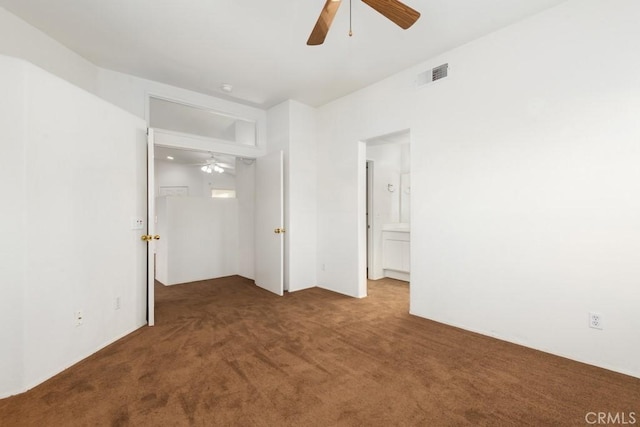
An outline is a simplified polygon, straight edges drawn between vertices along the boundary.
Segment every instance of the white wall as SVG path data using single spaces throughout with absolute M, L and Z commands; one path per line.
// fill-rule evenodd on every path
M 188 196 L 207 197 L 207 190 L 203 176 L 204 174 L 198 167 L 191 167 L 181 164 L 169 161 L 156 159 L 154 163 L 155 179 L 155 194 L 160 196 L 160 187 L 188 187 Z M 210 190 L 208 195 L 210 198 Z
M 0 377 L 0 396 L 21 392 L 52 376 L 145 323 L 146 303 L 146 246 L 140 239 L 140 232 L 131 230 L 131 218 L 146 216 L 145 135 L 146 126 L 142 120 L 122 111 L 86 92 L 29 64 L 7 57 L 0 57 L 2 104 L 10 122 L 3 115 L 2 132 L 7 138 L 7 152 L 2 156 L 0 170 L 12 173 L 13 178 L 6 181 L 9 189 L 5 194 L 5 204 L 14 208 L 0 210 L 0 224 L 13 224 L 15 231 L 3 233 L 3 246 L 13 248 L 15 265 L 0 272 L 4 303 L 15 307 L 0 311 L 0 325 L 11 325 L 12 331 L 0 329 L 11 347 L 3 347 Z M 75 310 L 84 311 L 84 325 L 76 327 L 74 317 Z M 121 309 L 115 310 L 116 296 L 121 298 Z
M 0 354 L 0 398 L 25 390 L 24 355 L 24 294 L 27 283 L 27 248 L 25 236 L 27 231 L 27 219 L 25 214 L 27 205 L 26 176 L 25 172 L 26 158 L 25 144 L 27 137 L 26 119 L 25 114 L 27 100 L 24 96 L 27 85 L 27 67 L 25 63 L 0 56 L 0 139 L 2 143 L 2 155 L 0 159 L 0 179 L 5 185 L 0 213 L 0 290 L 0 340 L 2 347 Z
M 208 174 L 201 171 L 199 166 L 180 164 L 165 160 L 156 159 L 154 164 L 155 166 L 155 187 L 156 195 L 160 195 L 160 187 L 187 187 L 190 196 L 203 197 L 211 197 L 211 189 L 236 189 L 235 177 L 227 173 L 220 174 L 216 173 Z
M 410 160 L 411 162 L 410 147 L 410 143 L 401 144 L 401 166 L 400 185 L 399 189 L 400 193 L 400 217 L 399 221 L 402 223 L 410 223 L 411 189 Z
M 98 79 L 99 69 L 95 65 L 6 10 L 0 7 L 0 54 L 24 59 L 90 92 L 97 93 L 98 89 Z
M 198 168 L 194 168 L 201 174 L 200 178 L 203 183 L 203 191 L 202 195 L 205 197 L 211 197 L 211 189 L 223 189 L 236 190 L 236 176 L 232 175 L 228 173 L 222 173 L 222 174 L 214 172 L 210 174 L 204 173 Z
M 158 265 L 162 270 L 166 269 L 166 281 L 160 282 L 166 285 L 172 285 L 233 275 L 238 273 L 239 240 L 238 235 L 238 199 L 230 199 L 195 197 L 160 197 L 155 200 L 160 207 L 157 211 L 159 228 L 163 230 L 161 240 L 165 241 L 158 251 L 166 250 L 166 256 L 158 257 L 158 261 L 166 259 L 166 267 Z
M 284 202 L 285 230 L 285 264 L 284 275 L 285 289 L 291 292 L 316 286 L 317 252 L 317 208 L 316 196 L 317 192 L 316 131 L 316 110 L 298 102 L 289 100 L 273 107 L 267 112 L 269 152 L 281 150 L 284 152 L 284 188 L 285 198 Z
M 316 109 L 295 101 L 290 101 L 290 134 L 288 173 L 290 182 L 288 195 L 289 203 L 287 234 L 290 246 L 289 263 L 289 288 L 291 292 L 317 286 L 317 280 L 317 178 L 316 117 Z
M 157 159 L 155 163 L 156 193 L 157 195 L 161 186 L 188 186 L 190 196 L 211 198 L 211 188 L 235 189 L 238 206 L 237 230 L 238 234 L 238 267 L 235 273 L 250 279 L 254 279 L 254 222 L 255 200 L 255 174 L 254 165 L 251 160 L 236 159 L 235 177 L 228 174 L 205 174 L 197 167 L 195 167 Z M 166 239 L 162 239 L 157 242 L 158 252 L 157 280 L 163 283 L 169 283 L 166 257 L 168 248 Z M 166 203 L 159 203 L 156 210 L 159 217 L 163 217 L 167 214 L 161 210 L 166 208 Z M 158 233 L 163 237 L 166 233 L 163 223 L 158 223 Z
M 239 242 L 238 271 L 238 275 L 251 279 L 255 279 L 255 220 L 254 216 L 255 210 L 255 162 L 248 160 L 236 159 L 236 195 L 238 203 L 238 238 Z
M 319 253 L 319 261 L 326 264 L 326 271 L 318 270 L 321 285 L 351 295 L 358 295 L 360 283 L 358 229 L 364 209 L 360 205 L 359 140 L 405 128 L 411 128 L 412 218 L 412 262 L 411 313 L 635 376 L 640 376 L 637 304 L 640 299 L 640 226 L 638 218 L 640 207 L 640 120 L 640 60 L 633 40 L 640 40 L 640 27 L 632 17 L 640 16 L 640 3 L 633 1 L 574 0 L 452 51 L 319 109 Z M 445 62 L 450 64 L 450 77 L 422 88 L 413 87 L 416 74 Z M 587 313 L 592 310 L 602 313 L 606 326 L 602 331 L 587 328 Z

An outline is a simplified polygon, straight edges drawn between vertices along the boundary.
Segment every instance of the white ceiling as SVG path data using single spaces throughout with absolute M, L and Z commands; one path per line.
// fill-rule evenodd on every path
M 323 46 L 307 46 L 306 41 L 326 0 L 0 0 L 0 5 L 50 35 L 98 66 L 212 95 L 227 97 L 220 89 L 222 83 L 233 84 L 232 96 L 247 104 L 266 108 L 290 98 L 316 107 L 368 85 L 401 70 L 560 3 L 566 0 L 404 0 L 406 4 L 421 12 L 422 16 L 412 28 L 404 31 L 359 0 L 353 0 L 353 37 L 348 37 L 349 1 L 344 0 Z

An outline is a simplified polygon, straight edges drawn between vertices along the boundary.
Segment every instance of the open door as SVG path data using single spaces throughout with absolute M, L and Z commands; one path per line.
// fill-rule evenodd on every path
M 155 241 L 160 238 L 155 233 L 155 188 L 154 155 L 154 136 L 153 129 L 149 128 L 147 135 L 147 234 L 141 237 L 147 242 L 148 247 L 147 256 L 147 316 L 148 326 L 153 326 L 155 322 L 154 304 L 155 298 L 154 292 L 155 276 Z
M 282 296 L 284 288 L 284 211 L 283 151 L 278 151 L 256 159 L 255 173 L 256 185 L 255 226 L 255 282 L 258 286 L 276 294 Z

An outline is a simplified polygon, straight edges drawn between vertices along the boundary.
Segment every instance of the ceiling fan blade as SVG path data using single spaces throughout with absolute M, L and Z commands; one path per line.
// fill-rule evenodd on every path
M 323 43 L 326 37 L 335 15 L 341 3 L 341 0 L 326 0 L 326 2 L 307 42 L 307 45 L 319 45 Z
M 417 21 L 420 16 L 420 13 L 397 0 L 361 0 L 365 3 L 399 26 L 404 29 L 408 29 L 410 27 Z

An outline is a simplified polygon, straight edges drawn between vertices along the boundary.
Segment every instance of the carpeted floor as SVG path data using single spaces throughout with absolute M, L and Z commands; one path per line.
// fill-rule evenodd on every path
M 157 286 L 156 327 L 144 327 L 26 393 L 0 401 L 0 426 L 25 426 L 126 425 L 139 426 L 289 426 L 388 426 L 511 425 L 554 426 L 587 425 L 587 412 L 623 413 L 627 421 L 633 411 L 640 425 L 640 380 L 408 315 L 408 284 L 388 279 L 369 283 L 369 298 L 358 300 L 315 288 L 278 297 L 256 287 L 247 279 L 232 277 L 171 287 Z

